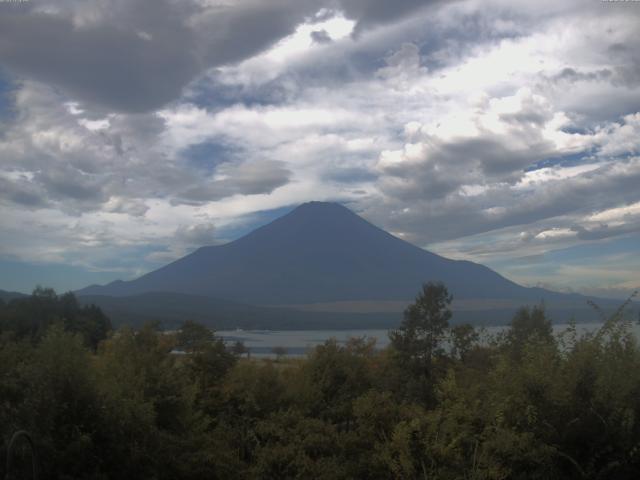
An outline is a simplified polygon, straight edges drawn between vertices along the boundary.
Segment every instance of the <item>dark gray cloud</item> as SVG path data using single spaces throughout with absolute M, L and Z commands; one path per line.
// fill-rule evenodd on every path
M 609 79 L 612 75 L 612 71 L 608 69 L 600 69 L 593 71 L 582 72 L 570 67 L 565 67 L 557 74 L 552 79 L 552 81 L 574 83 L 581 81 L 601 81 Z
M 632 54 L 627 54 L 625 49 L 625 55 L 614 55 L 615 59 L 621 63 L 612 68 L 606 68 L 591 70 L 580 70 L 570 67 L 565 67 L 558 73 L 550 78 L 549 80 L 562 88 L 568 85 L 574 85 L 581 82 L 609 82 L 615 86 L 623 86 L 631 88 L 637 87 L 640 83 L 640 55 Z
M 581 240 L 599 240 L 623 235 L 634 232 L 640 232 L 640 222 L 629 222 L 621 225 L 610 226 L 605 223 L 592 227 L 586 228 L 580 225 L 574 226 L 571 229 L 577 233 L 577 237 Z
M 258 53 L 292 32 L 295 27 L 326 4 L 305 0 L 243 1 L 232 4 L 216 4 L 206 7 L 194 0 L 175 2 L 168 0 L 132 0 L 128 2 L 96 2 L 85 5 L 69 2 L 44 8 L 9 8 L 0 4 L 0 63 L 20 75 L 62 88 L 72 98 L 124 112 L 144 112 L 154 110 L 179 97 L 184 86 L 207 68 L 239 61 Z M 344 0 L 338 6 L 363 27 L 394 20 L 432 2 L 410 0 L 397 2 Z
M 67 213 L 76 214 L 86 211 L 96 210 L 109 199 L 109 194 L 105 188 L 104 181 L 98 176 L 85 174 L 67 164 L 52 165 L 45 169 L 36 172 L 28 179 L 24 178 L 12 179 L 0 178 L 0 197 L 25 207 L 35 209 L 56 206 Z
M 240 2 L 236 5 L 205 8 L 195 1 L 172 2 L 168 0 L 133 0 L 129 2 L 116 2 L 96 11 L 90 20 L 76 19 L 78 8 L 63 9 L 55 13 L 44 13 L 34 9 L 19 11 L 4 9 L 0 18 L 0 62 L 19 74 L 62 88 L 73 98 L 125 112 L 143 112 L 153 110 L 179 97 L 184 86 L 206 68 L 244 59 L 264 49 L 289 33 L 310 13 L 311 3 L 278 1 L 266 3 L 255 1 Z
M 378 178 L 377 174 L 373 171 L 371 169 L 359 166 L 345 166 L 337 163 L 327 168 L 322 176 L 323 179 L 328 181 L 346 184 L 367 182 L 376 180 Z
M 547 182 L 530 192 L 513 190 L 506 185 L 495 185 L 479 195 L 467 196 L 456 192 L 444 198 L 436 198 L 426 195 L 419 199 L 393 196 L 384 197 L 384 203 L 366 210 L 367 215 L 394 231 L 405 232 L 414 240 L 422 244 L 448 240 L 518 225 L 529 225 L 542 220 L 569 215 L 587 215 L 593 212 L 637 201 L 637 186 L 640 182 L 640 163 L 636 160 L 625 163 L 608 164 L 590 172 L 570 178 Z M 588 228 L 569 224 L 583 239 L 594 239 L 615 236 L 637 230 L 640 226 L 636 224 L 612 228 L 604 226 Z M 387 213 L 395 207 L 392 216 Z
M 191 248 L 211 245 L 215 243 L 216 226 L 210 222 L 203 223 L 192 225 L 183 225 L 177 228 L 175 232 L 175 239 L 181 244 Z
M 9 97 L 17 115 L 4 123 L 0 137 L 0 200 L 14 230 L 0 243 L 17 256 L 56 259 L 64 251 L 93 259 L 92 247 L 102 249 L 105 265 L 118 255 L 112 244 L 153 244 L 157 261 L 170 261 L 192 248 L 237 235 L 236 216 L 319 198 L 349 201 L 372 221 L 419 244 L 441 240 L 450 251 L 468 258 L 534 254 L 576 243 L 631 235 L 639 229 L 636 208 L 597 216 L 600 211 L 637 203 L 640 168 L 631 155 L 638 152 L 638 122 L 624 114 L 640 110 L 637 27 L 618 5 L 572 1 L 545 5 L 499 0 L 458 2 L 363 0 L 58 0 L 42 0 L 11 9 L 0 2 L 0 67 L 16 81 Z M 330 24 L 310 28 L 312 45 L 289 45 L 271 55 L 259 55 L 302 24 L 330 20 L 340 11 L 357 24 L 353 35 L 338 39 Z M 127 259 L 127 264 L 140 268 L 139 260 Z
M 222 165 L 216 170 L 216 174 L 222 175 L 222 178 L 202 182 L 178 192 L 172 200 L 173 204 L 185 203 L 195 205 L 204 204 L 237 194 L 246 195 L 267 194 L 288 183 L 290 179 L 291 173 L 282 162 L 263 160 L 265 161 L 236 165 Z
M 476 172 L 482 172 L 482 178 L 498 181 L 517 181 L 526 167 L 534 164 L 546 156 L 551 149 L 551 145 L 540 138 L 536 138 L 524 148 L 508 143 L 514 138 L 507 138 L 496 135 L 487 134 L 485 137 L 466 139 L 441 145 L 439 149 L 433 156 L 433 163 L 443 171 L 446 167 L 451 167 L 450 172 L 461 180 L 463 176 L 470 174 L 475 176 Z M 472 183 L 473 179 L 466 176 L 468 180 Z
M 640 45 L 640 39 L 637 35 L 632 37 L 627 38 L 625 43 L 612 43 L 607 48 L 607 52 L 616 68 L 614 68 L 615 74 L 613 78 L 614 84 L 623 85 L 629 87 L 635 87 L 640 85 L 640 55 L 639 51 Z M 636 11 L 635 14 L 640 20 L 640 12 Z
M 236 158 L 235 152 L 213 142 L 204 144 L 203 158 L 183 158 L 180 152 L 164 145 L 165 121 L 155 114 L 109 115 L 106 119 L 89 118 L 84 114 L 56 103 L 57 98 L 49 90 L 27 82 L 21 90 L 17 105 L 21 112 L 19 120 L 9 129 L 0 145 L 2 164 L 0 171 L 0 197 L 3 201 L 31 209 L 51 207 L 72 216 L 99 211 L 127 214 L 136 217 L 144 216 L 149 209 L 149 200 L 170 200 L 174 205 L 183 203 L 200 204 L 238 194 L 268 193 L 288 182 L 290 173 L 281 163 L 268 161 L 244 163 Z M 97 130 L 90 130 L 83 125 L 93 120 L 100 125 Z M 217 157 L 230 153 L 219 162 L 209 156 Z
M 112 197 L 103 208 L 105 211 L 113 213 L 120 213 L 130 215 L 134 217 L 143 217 L 149 209 L 145 202 L 139 199 L 132 198 Z
M 49 204 L 46 193 L 39 188 L 34 184 L 26 179 L 22 179 L 12 180 L 0 177 L 0 199 L 11 202 L 20 206 L 28 208 L 43 208 Z
M 154 109 L 177 97 L 183 86 L 203 67 L 195 54 L 195 37 L 185 24 L 185 16 L 180 9 L 162 1 L 153 2 L 135 0 L 121 13 L 123 19 L 129 19 L 130 24 L 108 22 L 76 26 L 69 15 L 33 12 L 23 13 L 3 13 L 0 17 L 0 62 L 19 74 L 62 88 L 73 98 L 105 106 L 119 111 L 138 112 Z
M 429 148 L 420 162 L 405 162 L 395 165 L 384 166 L 380 180 L 382 191 L 409 203 L 418 200 L 434 200 L 441 199 L 457 191 L 464 185 L 492 185 L 501 182 L 512 185 L 521 179 L 525 168 L 538 162 L 545 157 L 551 149 L 549 145 L 540 140 L 532 144 L 527 148 L 519 148 L 509 144 L 510 138 L 488 134 L 484 137 L 462 139 L 451 142 L 445 142 L 435 139 L 429 139 Z
M 393 21 L 406 16 L 417 10 L 439 2 L 436 0 L 397 0 L 393 1 L 383 0 L 339 0 L 339 6 L 347 16 L 357 20 L 356 32 L 370 26 Z
M 321 44 L 331 43 L 333 41 L 332 40 L 329 34 L 324 30 L 319 30 L 311 32 L 311 37 L 314 42 Z
M 46 186 L 47 193 L 54 199 L 69 199 L 81 202 L 101 203 L 105 201 L 105 195 L 99 177 L 92 176 L 88 177 L 77 170 L 63 166 L 62 168 L 51 169 L 45 172 L 39 172 L 35 174 L 34 181 L 42 185 Z
M 208 66 L 215 66 L 237 61 L 259 53 L 280 39 L 293 32 L 296 26 L 320 7 L 309 0 L 293 1 L 279 0 L 269 2 L 253 1 L 238 2 L 230 7 L 215 7 L 202 11 L 194 21 L 201 40 L 200 44 L 204 50 L 203 56 Z

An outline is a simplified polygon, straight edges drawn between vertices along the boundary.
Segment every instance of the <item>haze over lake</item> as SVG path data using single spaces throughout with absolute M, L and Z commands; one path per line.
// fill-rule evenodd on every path
M 388 329 L 356 329 L 354 330 L 287 330 L 283 331 L 273 330 L 222 330 L 215 333 L 228 343 L 242 341 L 250 351 L 252 356 L 259 357 L 275 357 L 274 348 L 280 347 L 284 348 L 287 356 L 304 356 L 317 346 L 332 338 L 336 339 L 341 344 L 345 344 L 349 338 L 363 337 L 376 339 L 376 347 L 380 349 L 386 348 L 389 344 Z M 494 326 L 480 328 L 481 338 L 485 339 L 504 331 L 508 327 Z M 595 331 L 603 325 L 602 323 L 579 323 L 575 325 L 578 334 Z M 570 324 L 556 324 L 552 326 L 555 335 L 561 334 L 568 328 Z M 633 328 L 635 336 L 640 338 L 640 325 L 634 323 Z

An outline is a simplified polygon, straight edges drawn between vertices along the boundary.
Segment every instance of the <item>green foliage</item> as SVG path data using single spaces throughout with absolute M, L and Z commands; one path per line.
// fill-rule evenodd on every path
M 416 298 L 415 302 L 404 311 L 404 318 L 399 328 L 389 333 L 395 366 L 387 374 L 399 380 L 399 384 L 392 387 L 396 392 L 403 392 L 404 396 L 428 403 L 433 402 L 433 390 L 438 377 L 442 372 L 443 342 L 446 338 L 450 319 L 452 315 L 450 308 L 452 297 L 445 286 L 441 283 L 430 282 L 423 285 L 422 291 Z
M 241 340 L 237 340 L 233 345 L 231 349 L 231 350 L 235 355 L 240 356 L 244 355 L 249 353 L 249 350 Z
M 452 314 L 450 308 L 452 297 L 442 283 L 429 282 L 423 285 L 422 290 L 414 302 L 404 311 L 404 319 L 399 329 L 389 335 L 394 348 L 410 361 L 417 361 L 426 365 L 430 364 L 433 357 L 441 353 L 441 343 L 444 338 Z
M 340 346 L 335 339 L 331 339 L 316 348 L 302 367 L 302 374 L 303 378 L 300 384 L 306 386 L 307 404 L 308 412 L 315 417 L 319 417 L 348 426 L 352 418 L 352 401 L 370 388 L 373 381 L 368 365 L 368 350 L 362 347 L 362 343 L 354 341 L 345 346 Z
M 469 354 L 479 340 L 479 335 L 472 325 L 466 324 L 455 325 L 451 330 L 450 339 L 452 347 L 452 355 L 463 361 L 466 360 Z
M 533 342 L 549 343 L 554 341 L 553 332 L 551 321 L 547 316 L 543 305 L 531 307 L 522 307 L 517 311 L 510 324 L 510 328 L 507 334 L 507 341 L 514 351 L 520 350 L 526 345 Z
M 61 323 L 66 331 L 81 334 L 85 344 L 95 350 L 100 342 L 106 338 L 111 329 L 110 321 L 99 308 L 94 305 L 81 306 L 73 293 L 69 292 L 59 296 L 51 289 L 37 287 L 29 297 L 14 299 L 0 309 L 0 331 L 3 336 L 8 336 L 17 340 L 28 339 L 33 342 L 39 341 L 50 326 L 56 323 Z
M 287 350 L 285 347 L 281 346 L 276 346 L 272 348 L 272 353 L 275 354 L 277 359 L 280 360 L 287 354 Z
M 90 333 L 101 330 L 98 313 L 77 305 L 75 298 L 40 288 L 27 302 L 1 305 L 2 333 L 0 340 L 0 456 L 12 432 L 27 428 L 36 440 L 46 479 L 105 479 L 109 478 L 164 479 L 492 479 L 637 478 L 640 468 L 640 347 L 622 311 L 614 313 L 596 332 L 581 335 L 574 324 L 556 338 L 542 306 L 518 310 L 508 330 L 487 343 L 468 324 L 448 328 L 450 296 L 442 285 L 426 284 L 398 330 L 392 333 L 392 347 L 379 351 L 371 339 L 355 338 L 343 344 L 329 339 L 303 359 L 258 360 L 239 358 L 244 349 L 228 347 L 207 328 L 189 321 L 175 334 L 162 333 L 152 323 L 137 330 L 123 328 L 107 337 Z
M 213 342 L 215 337 L 213 331 L 207 327 L 199 323 L 189 320 L 184 322 L 178 331 L 176 342 L 176 346 L 187 352 L 192 353 L 201 350 Z

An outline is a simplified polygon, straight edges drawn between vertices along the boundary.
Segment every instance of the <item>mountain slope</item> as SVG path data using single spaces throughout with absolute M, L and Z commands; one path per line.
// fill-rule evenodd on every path
M 27 297 L 28 295 L 22 293 L 10 291 L 0 290 L 0 299 L 5 302 L 8 302 L 14 299 Z
M 166 266 L 128 282 L 117 281 L 105 286 L 92 286 L 79 291 L 79 295 L 127 296 L 151 292 L 168 292 L 206 296 L 250 304 L 277 305 L 302 304 L 343 301 L 412 300 L 422 283 L 428 280 L 439 280 L 444 282 L 457 299 L 506 299 L 522 301 L 568 297 L 540 289 L 523 288 L 486 267 L 472 262 L 450 260 L 424 250 L 391 235 L 366 221 L 343 206 L 333 203 L 311 202 L 237 240 L 224 245 L 204 247 Z
M 217 329 L 267 329 L 284 330 L 390 328 L 397 326 L 399 315 L 391 313 L 351 313 L 303 312 L 291 309 L 254 306 L 207 297 L 175 293 L 155 292 L 122 297 L 93 295 L 79 296 L 80 302 L 85 305 L 94 304 L 100 307 L 109 317 L 114 325 L 123 325 L 140 326 L 147 322 L 160 321 L 163 328 L 168 329 L 177 328 L 187 319 L 196 321 Z

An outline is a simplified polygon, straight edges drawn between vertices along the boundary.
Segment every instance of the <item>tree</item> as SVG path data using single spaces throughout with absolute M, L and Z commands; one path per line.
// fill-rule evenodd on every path
M 409 360 L 418 361 L 426 366 L 430 366 L 433 356 L 441 352 L 440 345 L 448 328 L 451 315 L 450 305 L 452 298 L 444 284 L 437 282 L 428 282 L 423 285 L 422 291 L 416 298 L 415 302 L 404 311 L 404 319 L 399 329 L 391 332 L 389 335 L 393 348 Z
M 437 367 L 443 364 L 434 360 L 442 356 L 441 342 L 444 340 L 451 314 L 449 306 L 453 298 L 442 283 L 424 283 L 421 293 L 416 297 L 416 301 L 405 310 L 403 321 L 398 329 L 390 332 L 389 337 L 391 341 L 391 352 L 388 376 L 393 384 L 391 389 L 402 397 L 408 398 L 429 404 L 435 400 L 435 387 L 437 372 L 443 370 Z
M 452 354 L 464 361 L 467 355 L 474 345 L 478 340 L 479 336 L 472 325 L 468 324 L 455 325 L 451 330 L 451 334 Z
M 236 354 L 228 349 L 221 338 L 215 337 L 212 341 L 193 351 L 189 358 L 188 365 L 192 373 L 194 379 L 199 386 L 200 390 L 205 391 L 217 385 L 217 384 L 237 362 L 237 358 Z
M 520 352 L 525 345 L 534 342 L 551 343 L 554 341 L 553 332 L 551 321 L 547 316 L 543 304 L 532 307 L 523 307 L 518 310 L 514 316 L 510 324 L 510 328 L 507 334 L 507 340 L 516 355 Z
M 106 338 L 111 330 L 111 323 L 109 319 L 100 308 L 94 305 L 80 305 L 75 295 L 71 292 L 58 296 L 53 289 L 40 287 L 36 287 L 30 297 L 12 299 L 4 309 L 0 318 L 0 331 L 10 332 L 17 339 L 29 339 L 35 343 L 39 342 L 49 327 L 54 324 L 61 323 L 65 331 L 81 334 L 85 344 L 95 351 L 99 343 Z
M 274 346 L 272 349 L 272 353 L 276 356 L 276 360 L 279 361 L 285 356 L 287 355 L 287 350 L 285 347 L 281 346 Z
M 203 349 L 215 340 L 215 336 L 212 330 L 201 324 L 187 319 L 182 325 L 178 332 L 177 339 L 177 346 L 183 349 L 187 352 L 192 353 Z
M 233 345 L 231 349 L 232 353 L 237 356 L 240 357 L 245 354 L 249 354 L 249 350 L 246 346 L 243 341 L 239 340 L 237 340 Z
M 307 408 L 319 418 L 343 425 L 349 425 L 353 419 L 352 408 L 353 400 L 370 389 L 372 385 L 368 357 L 362 354 L 362 349 L 356 343 L 350 342 L 344 346 L 339 344 L 336 338 L 332 338 L 319 345 L 312 351 L 301 370 L 304 379 L 297 384 L 300 389 L 297 398 L 306 400 Z

